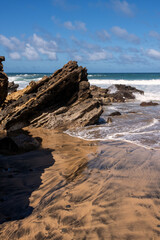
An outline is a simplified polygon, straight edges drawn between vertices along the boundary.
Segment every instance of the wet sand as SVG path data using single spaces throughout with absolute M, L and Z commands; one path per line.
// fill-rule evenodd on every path
M 160 239 L 160 150 L 149 150 L 129 143 L 117 141 L 99 142 L 91 142 L 71 137 L 63 133 L 55 131 L 40 129 L 29 129 L 30 133 L 35 137 L 42 137 L 42 148 L 41 150 L 10 157 L 6 156 L 0 156 L 1 160 L 0 202 L 1 212 L 0 219 L 3 220 L 5 216 L 8 216 L 7 221 L 0 224 L 0 240 L 14 239 L 35 240 L 50 239 L 80 240 L 83 239 L 121 239 L 125 240 L 134 239 Z

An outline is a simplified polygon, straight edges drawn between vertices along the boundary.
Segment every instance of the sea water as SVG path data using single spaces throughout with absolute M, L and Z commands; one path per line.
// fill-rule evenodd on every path
M 100 119 L 99 125 L 90 126 L 67 131 L 68 134 L 77 137 L 92 141 L 95 140 L 107 141 L 110 140 L 118 140 L 130 142 L 147 148 L 156 149 L 160 149 L 160 105 L 156 106 L 145 107 L 141 107 L 140 104 L 143 101 L 151 101 L 156 102 L 160 104 L 160 73 L 91 73 L 87 75 L 91 85 L 95 85 L 103 88 L 107 88 L 112 85 L 117 84 L 123 84 L 132 86 L 144 91 L 144 95 L 139 94 L 135 94 L 136 99 L 129 102 L 123 103 L 115 103 L 109 106 L 104 106 L 104 112 Z M 9 81 L 13 81 L 19 84 L 19 89 L 23 88 L 31 81 L 37 81 L 41 79 L 44 75 L 49 75 L 51 74 L 41 73 L 42 74 L 37 73 L 23 74 L 17 73 L 11 74 L 10 72 L 9 77 Z M 118 110 L 121 114 L 121 116 L 116 116 L 112 117 L 113 122 L 107 125 L 107 119 L 110 114 Z

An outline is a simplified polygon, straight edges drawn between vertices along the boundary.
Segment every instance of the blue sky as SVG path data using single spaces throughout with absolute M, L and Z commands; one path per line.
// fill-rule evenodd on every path
M 51 0 L 6 0 L 1 2 L 1 16 L 0 39 L 0 55 L 4 55 L 6 58 L 4 65 L 5 72 L 51 72 L 61 67 L 70 60 L 77 60 L 79 65 L 86 66 L 89 72 L 160 72 L 160 1 L 156 0 L 150 1 L 134 0 Z

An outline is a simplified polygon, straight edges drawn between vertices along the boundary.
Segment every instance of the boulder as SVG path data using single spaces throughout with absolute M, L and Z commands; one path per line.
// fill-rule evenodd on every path
M 143 107 L 152 106 L 156 106 L 160 104 L 156 103 L 155 103 L 151 101 L 149 102 L 143 102 L 139 105 Z
M 125 102 L 126 100 L 135 99 L 135 97 L 134 93 L 144 94 L 144 92 L 133 87 L 120 84 L 110 86 L 108 89 L 104 89 L 96 86 L 91 86 L 91 94 L 93 95 L 94 99 L 98 99 L 101 103 L 103 105 L 108 105 L 113 102 Z
M 32 81 L 25 89 L 18 91 L 9 95 L 8 96 L 2 109 L 0 113 L 0 127 L 5 130 L 12 131 L 21 128 L 25 126 L 44 127 L 49 128 L 61 128 L 65 129 L 80 126 L 84 126 L 97 123 L 99 118 L 103 111 L 102 107 L 98 101 L 93 99 L 91 92 L 89 87 L 90 87 L 87 77 L 87 69 L 77 65 L 77 62 L 73 61 L 70 61 L 62 68 L 58 70 L 48 77 L 44 76 L 40 81 L 36 82 Z
M 111 117 L 108 117 L 107 120 L 108 125 L 109 124 L 113 122 L 113 121 Z
M 19 86 L 19 84 L 15 84 L 13 80 L 12 82 L 9 82 L 8 85 L 8 93 L 11 93 L 16 92 Z
M 113 98 L 115 102 L 125 102 L 126 100 L 135 99 L 135 97 L 134 93 L 144 94 L 144 92 L 138 89 L 137 89 L 134 87 L 129 86 L 121 84 L 115 84 L 115 86 L 117 90 L 116 92 L 110 94 Z
M 5 57 L 4 56 L 0 56 L 0 62 L 5 61 Z
M 116 111 L 112 113 L 108 116 L 120 116 L 122 114 L 120 112 Z

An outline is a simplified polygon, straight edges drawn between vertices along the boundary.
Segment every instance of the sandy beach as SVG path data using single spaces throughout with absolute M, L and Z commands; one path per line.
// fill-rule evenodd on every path
M 42 149 L 23 154 L 10 157 L 8 156 L 2 156 L 0 190 L 1 188 L 1 200 L 0 205 L 2 212 L 0 219 L 2 223 L 0 226 L 0 240 L 15 239 L 68 239 L 159 239 L 160 236 L 159 189 L 160 178 L 159 173 L 160 168 L 159 155 L 159 150 L 150 150 L 128 143 L 117 141 L 86 141 L 69 136 L 61 132 L 42 129 L 27 129 L 34 138 L 38 136 L 42 138 Z M 6 218 L 6 222 L 2 221 Z

